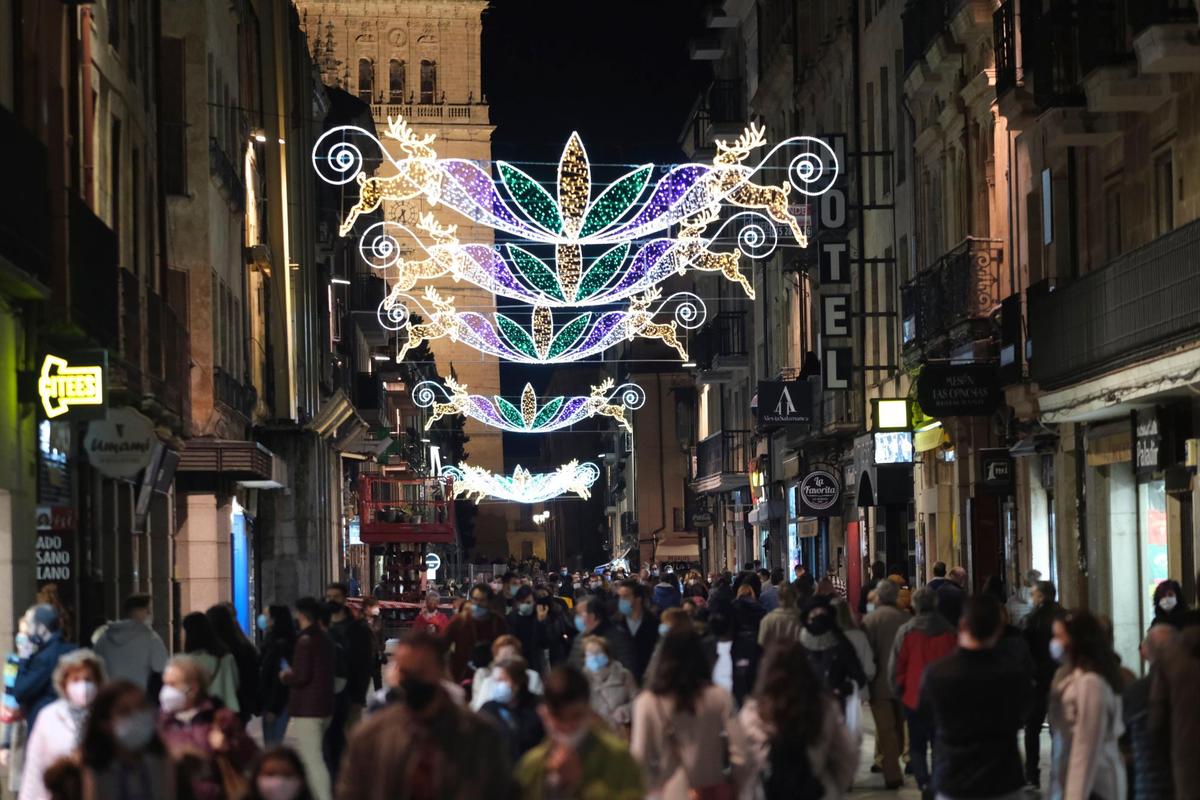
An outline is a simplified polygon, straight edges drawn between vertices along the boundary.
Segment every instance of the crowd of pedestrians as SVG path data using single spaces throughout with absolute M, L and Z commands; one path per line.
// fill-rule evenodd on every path
M 248 637 L 227 604 L 183 616 L 178 655 L 172 656 L 152 628 L 148 597 L 129 597 L 122 620 L 103 626 L 86 649 L 67 641 L 57 608 L 41 603 L 26 611 L 5 675 L 3 762 L 20 800 L 195 798 L 199 800 L 438 800 L 446 798 L 831 799 L 847 795 L 855 778 L 864 736 L 873 726 L 875 751 L 870 770 L 885 789 L 900 788 L 910 776 L 925 797 L 1015 799 L 1044 783 L 1039 755 L 1047 722 L 1051 744 L 1048 797 L 1073 799 L 1184 798 L 1200 795 L 1194 747 L 1200 715 L 1200 622 L 1172 580 L 1155 590 L 1155 620 L 1142 643 L 1145 674 L 1139 678 L 1113 652 L 1111 625 L 1085 610 L 1061 608 L 1051 582 L 1037 581 L 1028 593 L 1033 608 L 1019 620 L 1010 620 L 1003 585 L 990 580 L 973 592 L 963 569 L 938 563 L 928 583 L 914 589 L 902 568 L 872 565 L 873 582 L 852 602 L 838 576 L 753 569 L 713 575 L 653 567 L 635 575 L 517 570 L 451 598 L 452 614 L 432 590 L 402 637 L 386 639 L 378 600 L 349 601 L 347 586 L 332 583 L 321 598 L 307 597 L 263 610 Z

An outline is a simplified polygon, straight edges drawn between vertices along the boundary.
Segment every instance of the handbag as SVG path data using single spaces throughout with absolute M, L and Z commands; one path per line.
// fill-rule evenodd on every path
M 693 788 L 680 752 L 674 726 L 669 713 L 663 704 L 660 697 L 655 694 L 655 701 L 666 720 L 666 732 L 668 743 L 676 758 L 687 782 L 689 800 L 736 800 L 737 792 L 733 779 L 727 728 L 723 724 L 720 734 L 722 742 L 722 756 L 723 780 L 705 787 Z

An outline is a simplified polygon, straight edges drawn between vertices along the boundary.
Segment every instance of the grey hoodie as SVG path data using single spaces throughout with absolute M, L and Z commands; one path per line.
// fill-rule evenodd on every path
M 151 673 L 162 673 L 167 660 L 167 651 L 161 639 L 149 626 L 137 621 L 126 619 L 109 624 L 95 644 L 94 650 L 104 660 L 110 680 L 126 679 L 145 690 Z

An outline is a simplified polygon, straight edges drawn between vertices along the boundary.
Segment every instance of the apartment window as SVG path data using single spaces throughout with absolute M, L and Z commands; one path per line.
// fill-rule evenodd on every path
M 184 40 L 176 37 L 163 37 L 161 42 L 160 59 L 163 88 L 160 115 L 163 132 L 162 178 L 165 191 L 169 194 L 182 195 L 187 193 L 187 180 L 185 50 Z M 211 55 L 209 62 L 211 68 Z
M 892 182 L 891 125 L 889 79 L 888 68 L 884 65 L 880 70 L 880 115 L 881 149 L 885 154 L 882 158 L 882 169 L 883 173 L 882 188 L 884 194 L 889 196 L 892 192 Z
M 134 274 L 141 277 L 141 266 L 139 233 L 142 225 L 140 220 L 141 202 L 140 192 L 141 164 L 141 150 L 135 146 L 131 152 L 131 174 L 129 183 L 131 194 L 130 202 L 131 228 L 131 269 Z
M 895 93 L 896 123 L 896 185 L 904 184 L 906 177 L 906 162 L 907 148 L 905 144 L 907 136 L 907 120 L 904 103 L 903 77 L 904 71 L 903 51 L 898 49 L 894 56 Z
M 869 81 L 866 86 L 866 123 L 867 151 L 876 151 L 876 120 L 875 85 Z M 867 169 L 866 195 L 868 204 L 877 202 L 878 197 L 875 190 L 875 164 L 877 157 L 871 156 L 866 159 Z
M 1106 258 L 1110 260 L 1114 259 L 1122 253 L 1122 236 L 1121 197 L 1119 185 L 1114 184 L 1106 188 L 1104 203 L 1105 211 L 1104 215 L 1106 250 Z
M 119 49 L 120 45 L 122 28 L 121 15 L 121 7 L 125 0 L 108 0 L 107 7 L 108 42 L 115 49 Z
M 372 102 L 373 98 L 374 82 L 374 66 L 372 60 L 365 58 L 360 58 L 358 64 L 358 95 L 361 100 L 368 103 Z
M 422 60 L 420 66 L 420 102 L 428 104 L 436 102 L 437 85 L 437 67 L 436 62 L 429 60 Z
M 1173 229 L 1173 205 L 1174 187 L 1172 151 L 1168 148 L 1154 158 L 1153 183 L 1153 193 L 1155 236 L 1160 236 Z
M 109 158 L 110 164 L 110 207 L 111 211 L 110 224 L 117 238 L 117 251 L 120 255 L 121 219 L 121 168 L 122 124 L 120 120 L 115 118 L 111 121 Z
M 398 104 L 403 102 L 405 90 L 406 76 L 406 64 L 403 60 L 392 59 L 389 63 L 389 102 Z

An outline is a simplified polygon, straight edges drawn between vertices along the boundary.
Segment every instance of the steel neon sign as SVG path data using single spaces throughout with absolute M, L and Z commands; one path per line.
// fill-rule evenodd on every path
M 54 419 L 68 412 L 74 406 L 96 406 L 104 404 L 103 366 L 70 366 L 64 358 L 48 354 L 43 362 L 38 381 L 38 393 L 47 418 Z

